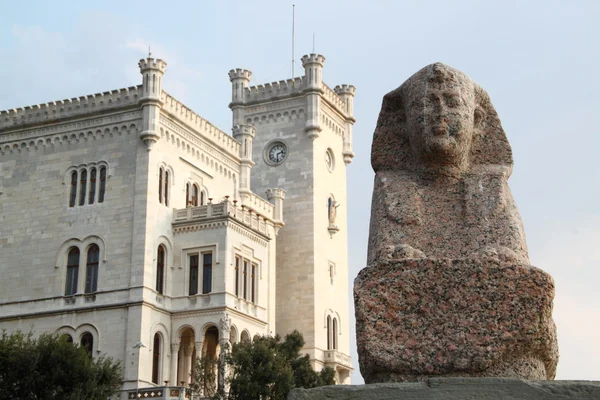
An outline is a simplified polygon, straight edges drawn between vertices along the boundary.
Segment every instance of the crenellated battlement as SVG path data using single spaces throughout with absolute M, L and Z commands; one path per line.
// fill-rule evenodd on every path
M 141 59 L 138 64 L 139 67 L 142 72 L 148 69 L 158 69 L 162 71 L 164 73 L 166 70 L 167 63 L 161 59 L 156 59 L 149 57 L 145 59 Z
M 347 113 L 347 109 L 346 102 L 339 94 L 324 83 L 322 85 L 323 93 L 323 97 L 333 106 L 344 115 Z
M 232 129 L 233 137 L 236 138 L 240 135 L 248 135 L 252 137 L 256 136 L 255 135 L 256 129 L 254 126 L 250 125 L 235 125 Z
M 181 121 L 222 147 L 229 152 L 237 157 L 239 153 L 240 145 L 233 137 L 218 128 L 164 91 L 162 91 L 161 100 L 163 104 L 162 110 L 176 117 Z
M 296 78 L 252 86 L 245 89 L 245 101 L 248 103 L 272 99 L 275 97 L 280 97 L 289 96 L 293 94 L 300 93 L 304 90 L 304 84 L 303 86 L 304 78 L 302 77 L 296 77 Z
M 356 91 L 356 89 L 353 85 L 341 84 L 343 85 L 338 85 L 332 90 L 336 91 L 334 92 L 340 96 L 345 95 L 349 95 L 354 96 Z
M 73 98 L 14 109 L 0 111 L 0 131 L 7 129 L 33 124 L 54 122 L 60 119 L 69 118 L 102 111 L 129 106 L 137 106 L 139 96 L 141 96 L 141 85 Z
M 319 54 L 311 53 L 312 54 L 305 55 L 301 58 L 302 64 L 303 68 L 304 67 L 310 64 L 318 64 L 323 67 L 325 61 L 325 57 L 324 56 Z
M 250 80 L 252 76 L 252 72 L 249 70 L 240 68 L 236 68 L 229 71 L 229 75 L 230 81 L 232 81 L 236 79 L 243 79 Z

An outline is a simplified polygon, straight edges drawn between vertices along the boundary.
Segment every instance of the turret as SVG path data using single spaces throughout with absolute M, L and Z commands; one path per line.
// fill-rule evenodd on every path
M 322 71 L 325 61 L 325 57 L 319 54 L 313 54 L 305 55 L 301 58 L 302 64 L 305 70 L 305 84 L 307 88 L 315 89 L 320 91 L 322 84 Z
M 140 69 L 140 72 L 143 76 L 143 87 L 141 99 L 151 99 L 160 100 L 162 92 L 162 78 L 166 70 L 167 63 L 160 59 L 155 59 L 151 57 L 139 60 L 138 65 Z
M 153 144 L 157 142 L 160 138 L 158 130 L 160 111 L 162 104 L 161 98 L 162 92 L 162 78 L 166 70 L 167 63 L 160 59 L 155 59 L 149 56 L 148 58 L 140 60 L 138 64 L 141 73 L 143 77 L 142 86 L 142 94 L 139 101 L 142 108 L 143 122 L 142 132 L 140 134 L 140 138 L 145 144 L 148 151 L 150 151 Z
M 353 115 L 353 102 L 356 90 L 354 86 L 343 84 L 335 87 L 334 90 L 339 97 L 345 102 L 345 110 L 346 114 L 345 123 L 345 133 L 343 147 L 343 158 L 346 165 L 349 164 L 354 156 L 352 149 L 353 145 L 353 125 L 356 121 Z
M 248 87 L 252 76 L 252 72 L 245 69 L 237 68 L 229 71 L 229 78 L 232 84 L 232 99 L 229 106 L 232 110 L 233 116 L 233 126 L 243 124 L 242 107 L 245 101 L 245 91 Z
M 251 193 L 250 184 L 250 173 L 253 165 L 252 156 L 253 139 L 254 139 L 256 130 L 255 130 L 254 126 L 248 125 L 235 125 L 233 128 L 233 137 L 241 144 L 239 158 L 240 156 L 241 167 L 239 192 L 243 202 L 243 200 L 247 195 Z
M 283 221 L 283 201 L 285 198 L 286 191 L 280 188 L 271 188 L 266 190 L 267 199 L 274 205 L 273 219 L 275 223 L 276 235 L 278 230 L 285 225 Z
M 314 139 L 317 138 L 321 129 L 319 122 L 319 115 L 320 95 L 323 91 L 322 86 L 322 70 L 324 65 L 325 57 L 318 54 L 310 54 L 302 57 L 302 64 L 305 70 L 304 80 L 306 89 L 308 92 L 306 96 L 307 102 L 307 119 L 305 127 L 305 131 L 309 137 Z

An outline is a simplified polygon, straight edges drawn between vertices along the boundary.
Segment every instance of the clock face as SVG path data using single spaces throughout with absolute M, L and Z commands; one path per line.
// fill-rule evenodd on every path
M 285 159 L 287 155 L 287 148 L 285 144 L 280 142 L 277 142 L 269 147 L 267 155 L 269 161 L 273 164 L 278 164 L 282 163 Z

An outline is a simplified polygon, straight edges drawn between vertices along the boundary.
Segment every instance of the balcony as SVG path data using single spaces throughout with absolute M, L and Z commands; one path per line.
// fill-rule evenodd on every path
M 129 390 L 127 393 L 127 399 L 144 399 L 167 400 L 188 400 L 194 398 L 190 389 L 182 387 L 172 387 L 166 386 L 164 387 L 146 388 L 135 390 Z
M 325 350 L 324 353 L 324 360 L 327 365 L 333 367 L 334 369 L 337 367 L 341 367 L 352 370 L 352 364 L 351 357 L 347 355 L 336 350 Z
M 235 203 L 225 199 L 225 201 L 218 203 L 195 207 L 190 207 L 183 209 L 176 209 L 173 214 L 173 224 L 180 224 L 188 222 L 200 222 L 212 219 L 216 219 L 224 217 L 229 217 L 258 232 L 266 236 L 269 236 L 267 229 L 267 222 L 269 217 L 260 214 L 245 205 L 239 206 Z

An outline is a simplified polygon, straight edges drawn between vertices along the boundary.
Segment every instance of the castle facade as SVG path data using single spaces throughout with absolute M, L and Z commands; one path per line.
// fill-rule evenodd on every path
M 222 346 L 262 335 L 286 334 L 297 328 L 302 333 L 314 368 L 334 367 L 338 383 L 350 383 L 346 190 L 346 166 L 352 161 L 353 86 L 343 84 L 332 89 L 321 80 L 325 57 L 313 53 L 303 57 L 304 76 L 264 85 L 250 86 L 251 71 L 236 68 L 228 73 L 232 84 L 232 135 L 217 128 L 162 89 L 167 62 L 149 57 L 139 62 L 142 84 L 133 87 L 0 112 L 0 315 L 0 329 L 59 333 L 87 348 L 92 358 L 104 353 L 122 361 L 125 368 L 124 389 L 153 394 L 161 387 L 187 386 L 194 358 L 202 354 L 216 358 Z

